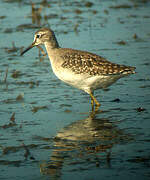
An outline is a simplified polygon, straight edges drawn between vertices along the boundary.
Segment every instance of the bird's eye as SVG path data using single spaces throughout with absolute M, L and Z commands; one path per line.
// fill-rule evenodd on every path
M 40 38 L 42 36 L 38 34 L 37 33 L 36 38 Z

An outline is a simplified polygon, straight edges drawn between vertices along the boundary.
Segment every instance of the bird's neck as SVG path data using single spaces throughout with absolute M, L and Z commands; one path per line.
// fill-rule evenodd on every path
M 44 44 L 46 48 L 48 55 L 50 55 L 51 51 L 55 50 L 55 49 L 59 48 L 59 45 L 55 36 L 52 36 L 51 39 L 50 38 L 48 42 L 47 40 Z
M 51 40 L 49 41 L 48 41 L 44 43 L 47 53 L 51 62 L 52 61 L 56 58 L 53 58 L 56 56 L 56 52 L 58 48 L 59 50 L 59 45 L 57 41 L 58 40 L 53 40 L 55 41 Z
M 59 48 L 59 45 L 55 36 L 54 34 L 53 36 L 49 37 L 48 41 L 45 42 L 45 45 L 46 49 L 49 48 L 47 49 L 52 49 Z

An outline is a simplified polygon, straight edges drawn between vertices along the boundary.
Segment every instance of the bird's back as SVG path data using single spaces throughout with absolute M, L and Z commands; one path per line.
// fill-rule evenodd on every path
M 116 75 L 125 74 L 123 75 L 134 74 L 135 72 L 135 67 L 128 66 L 116 64 L 109 61 L 102 57 L 95 54 L 84 51 L 77 50 L 64 48 L 61 48 L 62 54 L 60 53 L 63 60 L 62 67 L 65 68 L 69 69 L 76 74 L 88 74 L 92 76 L 101 75 Z

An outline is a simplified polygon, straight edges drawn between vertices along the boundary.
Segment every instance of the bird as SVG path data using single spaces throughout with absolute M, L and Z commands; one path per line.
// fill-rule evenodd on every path
M 78 50 L 70 48 L 64 48 L 60 47 L 53 30 L 46 27 L 44 27 L 35 32 L 33 43 L 23 51 L 21 52 L 21 56 L 29 50 L 36 46 L 45 45 L 46 50 L 48 55 L 53 72 L 60 80 L 68 84 L 85 92 L 91 96 L 91 102 L 92 112 L 93 110 L 97 111 L 101 105 L 99 101 L 94 97 L 94 91 L 98 89 L 104 89 L 111 85 L 121 78 L 127 76 L 131 74 L 135 74 L 135 67 L 117 64 L 109 61 L 105 58 L 99 55 L 86 51 Z

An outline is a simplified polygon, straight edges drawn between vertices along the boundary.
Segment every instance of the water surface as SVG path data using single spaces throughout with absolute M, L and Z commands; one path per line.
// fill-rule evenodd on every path
M 8 0 L 0 2 L 0 35 L 1 39 L 0 44 L 0 149 L 0 179 L 69 179 L 75 180 L 80 178 L 82 180 L 113 179 L 117 180 L 124 179 L 142 179 L 146 180 L 150 178 L 150 174 L 149 170 L 150 164 L 150 148 L 149 144 L 150 138 L 150 114 L 149 110 L 150 104 L 150 54 L 149 50 L 150 44 L 150 17 L 149 13 L 150 3 L 147 1 L 138 0 L 132 1 L 90 1 L 50 1 L 34 0 L 32 6 L 30 1 L 20 0 L 12 1 Z M 89 51 L 105 57 L 110 60 L 116 63 L 135 66 L 137 73 L 129 77 L 120 80 L 108 89 L 104 91 L 100 90 L 96 91 L 95 95 L 102 105 L 99 113 L 94 116 L 91 113 L 89 96 L 83 92 L 66 85 L 56 78 L 50 67 L 48 57 L 43 57 L 41 52 L 35 47 L 21 58 L 20 51 L 32 43 L 34 32 L 44 26 L 50 27 L 55 31 L 59 42 L 62 47 L 69 47 Z

